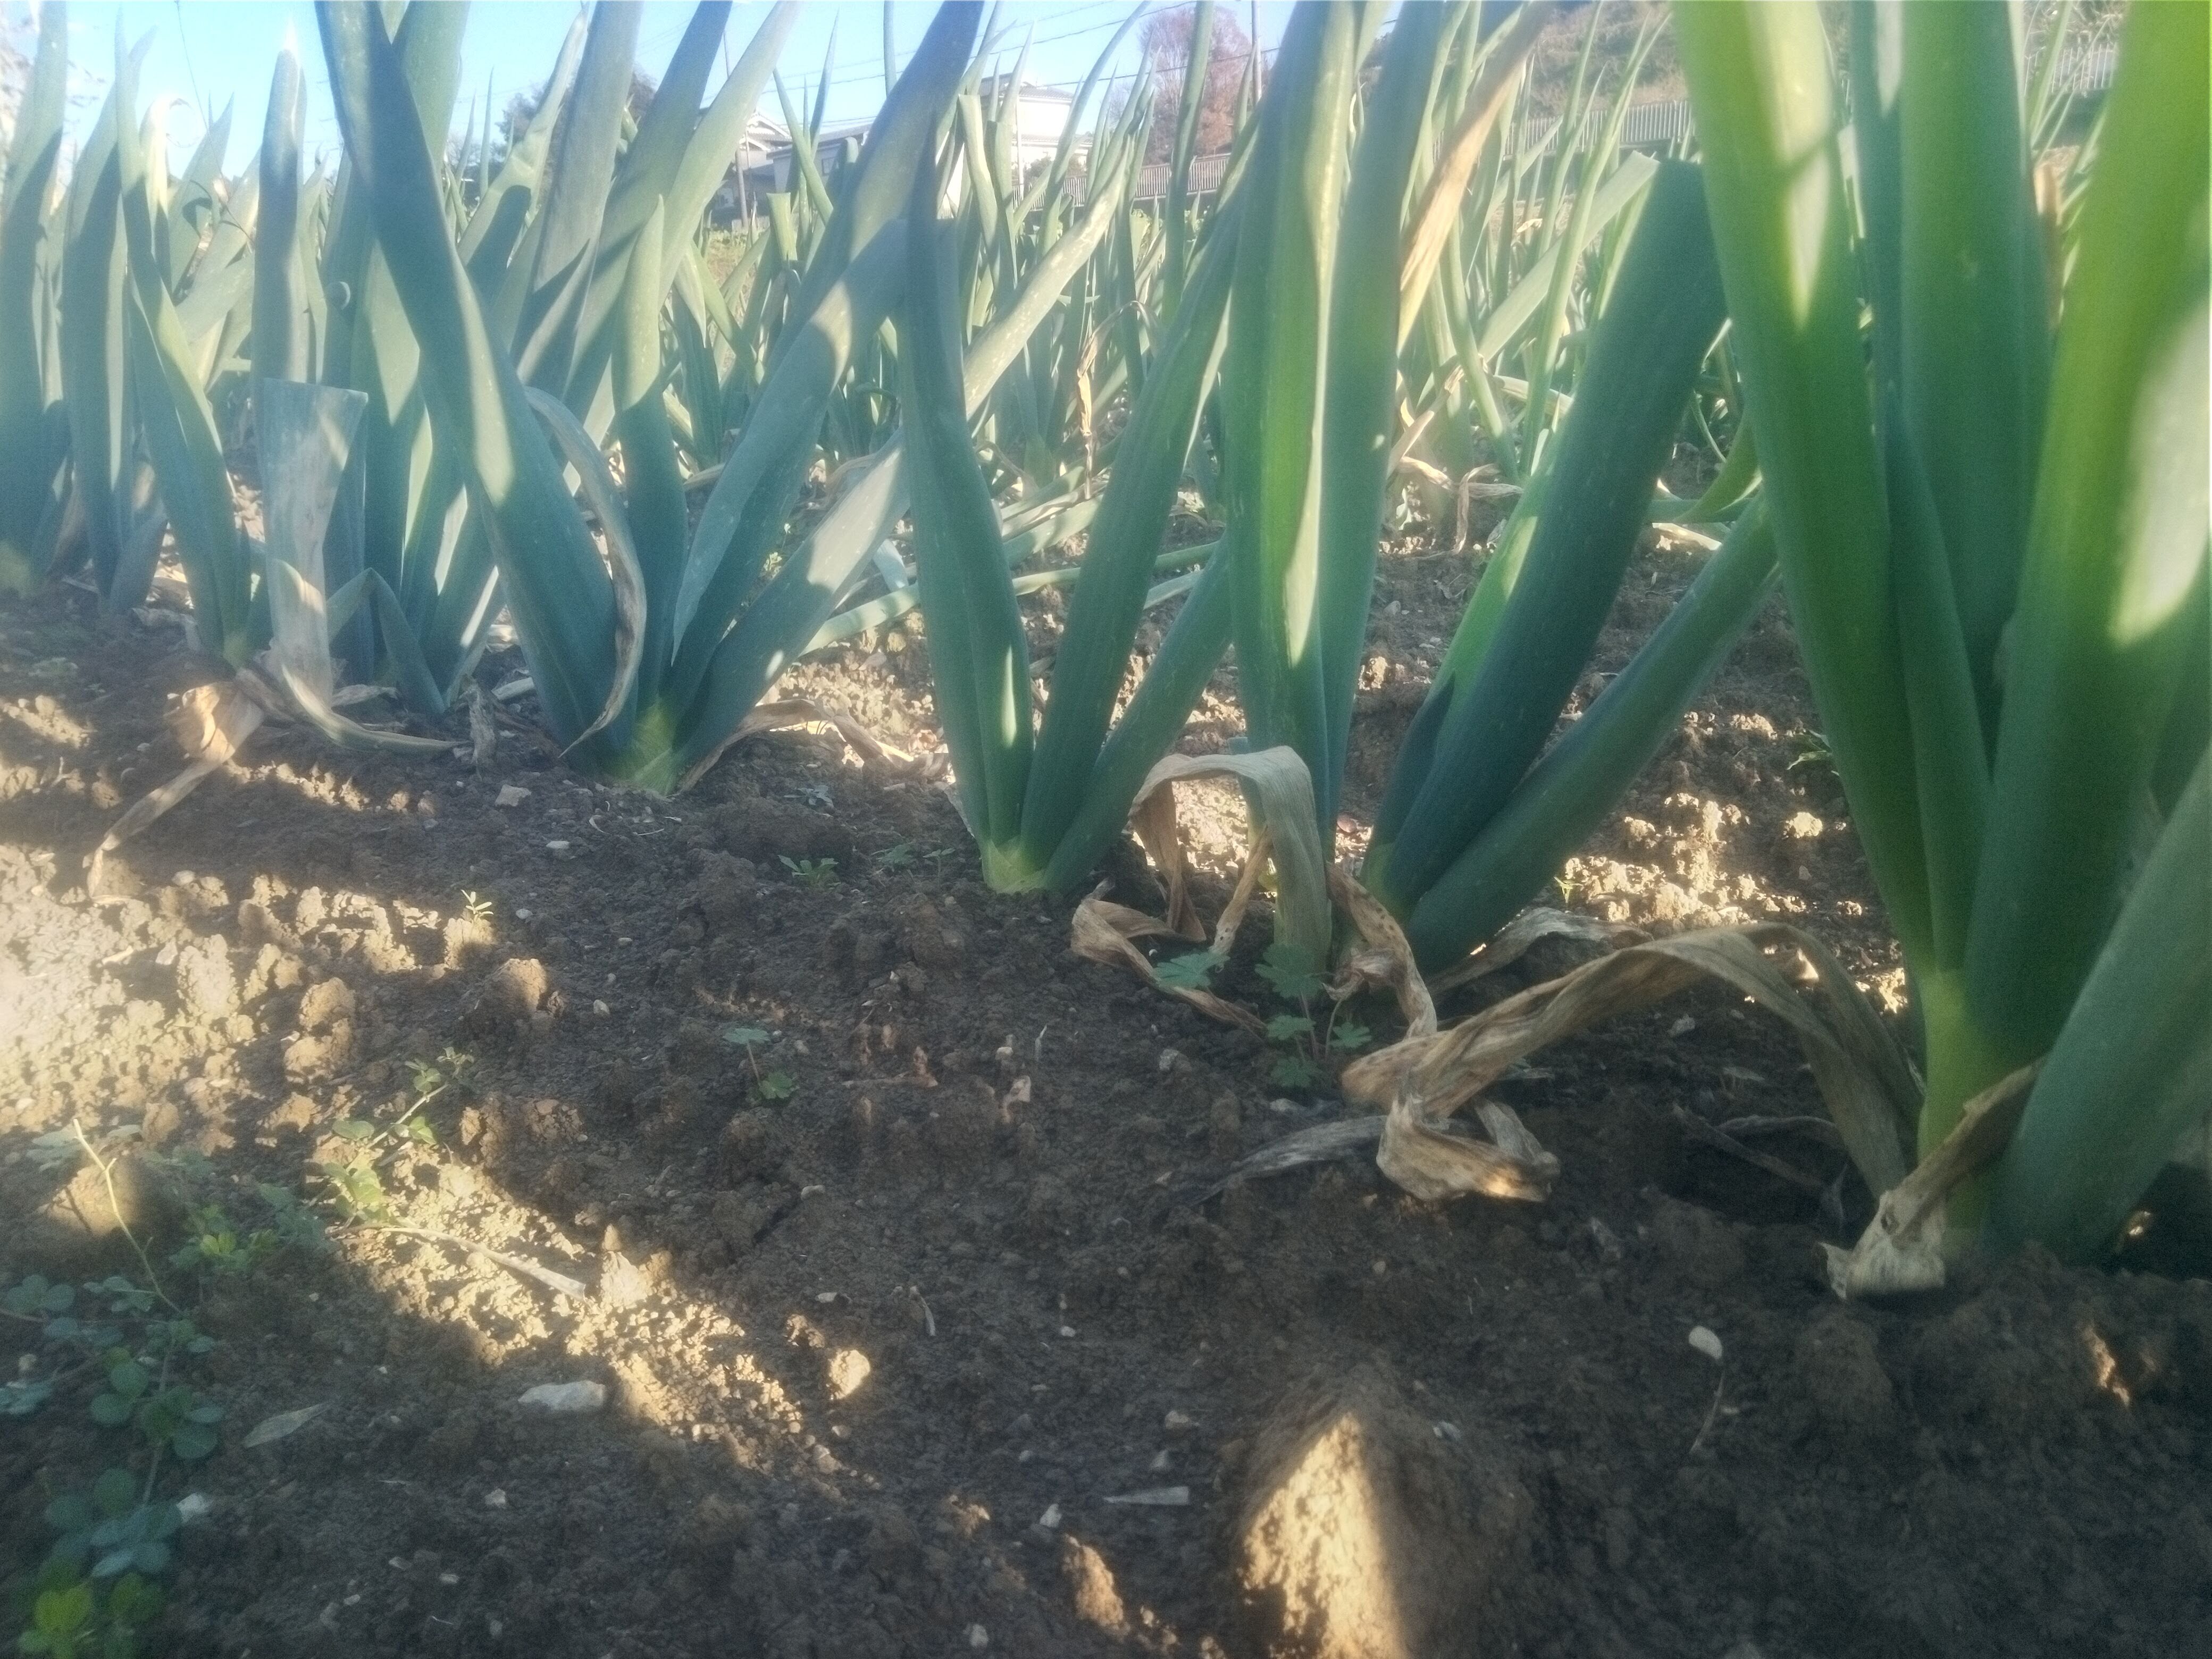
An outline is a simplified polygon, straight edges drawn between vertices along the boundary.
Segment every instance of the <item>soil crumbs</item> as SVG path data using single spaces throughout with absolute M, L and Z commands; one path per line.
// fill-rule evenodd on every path
M 1821 1285 L 1816 1249 L 1864 1218 L 1796 1050 L 1757 1010 L 1709 992 L 1559 1045 L 1499 1089 L 1565 1168 L 1547 1204 L 1414 1203 L 1355 1162 L 1200 1195 L 1234 1158 L 1344 1106 L 1269 1082 L 1265 1046 L 1068 953 L 1066 900 L 992 894 L 940 790 L 791 734 L 736 750 L 695 793 L 667 802 L 582 785 L 519 727 L 488 770 L 345 756 L 276 732 L 111 862 L 108 891 L 87 901 L 81 861 L 121 806 L 167 773 L 155 674 L 174 637 L 50 600 L 0 617 L 0 1282 L 130 1269 L 108 1209 L 42 1137 L 76 1125 L 112 1154 L 163 1282 L 216 1341 L 192 1376 L 226 1410 L 216 1454 L 161 1480 L 207 1502 L 179 1538 L 172 1602 L 145 1650 L 179 1655 L 818 1655 L 1854 1656 L 2212 1654 L 2212 1293 L 2203 1281 L 2067 1271 L 2036 1255 L 1966 1267 L 1946 1291 L 1903 1308 L 1841 1307 Z M 1616 820 L 1562 876 L 1575 908 L 1660 929 L 1783 915 L 1812 926 L 1893 1006 L 1901 981 L 1831 775 L 1810 764 L 1809 709 L 1778 607 L 1751 632 Z M 1467 580 L 1461 560 L 1386 557 L 1355 742 L 1349 842 L 1425 683 Z M 38 1413 L 0 1422 L 0 1573 L 33 1570 L 52 1540 L 41 1510 L 122 1455 L 69 1383 Z M 897 743 L 930 745 L 918 636 L 899 635 L 794 677 Z M 327 1249 L 290 1246 L 233 1273 L 169 1267 L 186 1206 L 217 1204 L 246 1235 L 297 1194 L 334 1216 Z M 1599 671 L 1617 668 L 1687 577 L 1658 553 L 1640 560 L 1607 635 Z M 1715 1152 L 1700 1125 L 1778 1119 L 1762 1169 Z M 34 1323 L 0 1321 L 0 1357 L 25 1378 L 49 1374 Z M 1241 825 L 1231 800 L 1196 833 L 1215 870 L 1231 867 Z M 568 1413 L 522 1404 L 528 1389 L 597 1383 Z M 1188 741 L 1215 748 L 1235 717 L 1213 695 Z M 249 1446 L 254 1425 L 318 1406 L 295 1433 Z M 1539 959 L 1485 984 L 1492 997 L 1560 967 Z M 1142 861 L 1121 859 L 1118 896 L 1146 902 Z

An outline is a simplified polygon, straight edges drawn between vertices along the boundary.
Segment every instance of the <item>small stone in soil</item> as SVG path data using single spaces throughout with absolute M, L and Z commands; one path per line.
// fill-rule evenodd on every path
M 841 1349 L 834 1354 L 829 1365 L 829 1381 L 832 1398 L 841 1401 L 852 1397 L 866 1382 L 872 1372 L 872 1365 L 866 1355 L 855 1349 Z
M 520 1396 L 520 1403 L 556 1415 L 590 1414 L 604 1408 L 606 1400 L 606 1386 L 595 1381 L 584 1380 L 559 1384 L 542 1384 L 534 1386 Z

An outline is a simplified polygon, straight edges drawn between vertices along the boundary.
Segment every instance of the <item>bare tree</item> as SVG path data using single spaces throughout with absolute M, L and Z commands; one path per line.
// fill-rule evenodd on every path
M 1147 15 L 1141 27 L 1140 39 L 1155 99 L 1146 160 L 1164 162 L 1170 155 L 1189 58 L 1195 13 L 1192 6 L 1182 6 Z M 1253 43 L 1237 21 L 1235 6 L 1219 3 L 1213 9 L 1211 40 L 1194 154 L 1206 156 L 1228 149 L 1232 135 L 1240 82 L 1248 73 Z
M 30 53 L 35 47 L 36 12 L 0 3 L 0 168 L 4 168 L 5 153 L 13 137 L 16 111 L 27 83 L 31 65 Z

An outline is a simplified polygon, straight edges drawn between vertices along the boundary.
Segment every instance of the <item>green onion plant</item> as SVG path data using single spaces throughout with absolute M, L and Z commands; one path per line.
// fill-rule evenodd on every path
M 1954 1230 L 2087 1257 L 2104 1249 L 2212 1091 L 2212 837 L 2206 814 L 2208 33 L 2203 6 L 2133 6 L 2078 207 L 2059 225 L 2038 221 L 2028 169 L 2035 118 L 2008 8 L 1856 3 L 1850 10 L 1850 118 L 1845 122 L 1820 14 L 1812 4 L 1715 2 L 1676 9 L 1736 355 L 1790 606 L 1854 823 L 1904 952 L 1926 1056 L 1917 1136 L 1923 1158 L 1950 1137 L 1968 1103 L 2024 1065 L 2043 1066 L 2008 1147 L 1952 1200 Z

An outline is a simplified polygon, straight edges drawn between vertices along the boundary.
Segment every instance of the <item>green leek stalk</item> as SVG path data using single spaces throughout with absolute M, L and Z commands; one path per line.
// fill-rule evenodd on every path
M 1247 179 L 1223 392 L 1226 445 L 1224 489 L 1235 636 L 1248 738 L 1255 750 L 1287 744 L 1304 758 L 1312 776 L 1325 849 L 1333 841 L 1334 812 L 1327 806 L 1327 720 L 1321 623 L 1321 471 L 1315 454 L 1322 435 L 1329 300 L 1350 136 L 1346 114 L 1359 59 L 1364 9 L 1345 3 L 1307 3 L 1293 13 L 1257 116 L 1258 131 Z M 1363 304 L 1377 302 L 1372 289 L 1359 295 Z
M 258 165 L 259 184 L 252 308 L 252 368 L 255 379 L 304 381 L 311 378 L 300 234 L 300 133 L 301 116 L 301 78 L 296 48 L 288 34 L 273 76 Z
M 1168 188 L 1164 210 L 1167 246 L 1164 291 L 1166 307 L 1171 315 L 1180 303 L 1190 264 L 1191 210 L 1188 182 L 1211 64 L 1211 46 L 1213 21 L 1213 0 L 1195 0 L 1170 163 Z
M 942 363 L 957 312 L 945 232 L 934 226 L 933 170 L 919 178 L 908 241 L 913 268 L 901 337 L 915 343 L 901 360 L 915 381 L 907 397 L 920 594 L 963 812 L 981 849 L 986 878 L 1002 890 L 1067 889 L 1085 878 L 1120 833 L 1144 776 L 1178 734 L 1229 640 L 1230 583 L 1219 550 L 1186 589 L 1185 601 L 1118 723 L 1110 721 L 1143 609 L 1166 594 L 1150 586 L 1194 434 L 1224 349 L 1243 204 L 1236 194 L 1218 211 L 1200 244 L 1183 295 L 1132 408 L 1070 601 L 1042 727 L 1032 738 L 1022 626 L 1000 531 L 963 418 L 960 380 Z M 978 410 L 973 349 L 964 399 L 969 417 Z
M 129 264 L 121 219 L 121 184 L 116 143 L 119 88 L 112 87 L 75 162 L 67 192 L 60 293 L 60 344 L 71 488 L 83 518 L 87 554 L 105 607 L 119 611 L 142 603 L 151 582 L 155 549 L 133 536 L 131 472 L 126 468 L 129 434 L 128 362 L 124 306 Z
M 1033 884 L 1020 857 L 1022 796 L 1034 738 L 1026 641 L 1006 569 L 995 508 L 969 442 L 945 235 L 935 212 L 939 179 L 927 161 L 916 171 L 907 227 L 913 273 L 902 331 L 902 402 L 911 454 L 916 578 L 926 617 L 934 688 L 963 817 L 981 851 L 987 881 L 1001 890 Z
M 1316 3 L 1294 13 L 1259 114 L 1248 172 L 1224 374 L 1225 534 L 1243 702 L 1252 745 L 1292 747 L 1310 771 L 1323 849 L 1332 845 L 1352 695 L 1361 659 L 1393 421 L 1400 246 L 1408 178 L 1437 54 L 1455 15 L 1440 7 L 1408 10 L 1393 33 L 1354 157 L 1346 115 L 1362 58 L 1380 21 L 1378 8 Z
M 58 240 L 49 246 L 46 228 L 49 203 L 63 141 L 67 46 L 66 10 L 60 0 L 52 0 L 40 14 L 39 46 L 15 114 L 14 135 L 0 167 L 0 593 L 27 593 L 44 574 L 35 552 L 40 523 L 47 515 L 58 460 L 52 435 L 40 343 L 52 331 L 43 325 L 47 265 L 58 253 Z
M 1853 15 L 1864 258 L 1854 260 L 1822 26 L 1814 6 L 1718 0 L 1677 14 L 1747 404 L 1794 619 L 1854 821 L 1911 970 L 1928 1053 L 1918 1136 L 1923 1154 L 1947 1137 L 1967 1100 L 2017 1067 L 2049 1054 L 2013 1149 L 1953 1200 L 1954 1226 L 1970 1235 L 1999 1193 L 1994 1236 L 2093 1255 L 2172 1143 L 2170 1097 L 2158 1088 L 2121 1093 L 2145 1066 L 2196 1077 L 2192 1038 L 2212 1017 L 2197 973 L 2167 973 L 2179 1005 L 2147 990 L 2154 949 L 2130 890 L 2130 853 L 2157 779 L 2185 770 L 2194 722 L 2172 712 L 2179 686 L 2201 683 L 2207 538 L 2207 15 L 2201 6 L 2144 5 L 2129 12 L 2052 346 L 2039 230 L 2027 207 L 2021 94 L 2004 17 L 1976 7 L 1861 5 Z M 2145 875 L 2186 901 L 2176 861 L 2203 854 L 2185 793 Z M 1860 271 L 1875 313 L 1874 386 L 1863 372 Z M 2168 916 L 2193 939 L 2201 916 Z
M 1504 601 L 1489 597 L 1503 583 L 1477 589 L 1447 665 L 1407 736 L 1378 817 L 1366 878 L 1382 899 L 1406 916 L 1514 796 L 1582 672 L 1644 526 L 1653 479 L 1666 460 L 1697 374 L 1723 320 L 1723 300 L 1697 168 L 1670 162 L 1661 167 L 1628 249 L 1614 295 L 1599 319 L 1575 405 L 1562 432 L 1548 484 L 1524 502 L 1498 558 L 1526 561 Z
M 596 548 L 562 480 L 560 465 L 537 426 L 512 363 L 490 335 L 447 225 L 430 156 L 400 56 L 373 6 L 325 3 L 317 11 L 354 188 L 362 193 L 385 269 L 392 274 L 416 338 L 429 342 L 422 387 L 433 426 L 470 459 L 467 482 L 473 512 L 505 574 L 507 599 L 539 696 L 556 737 L 564 742 L 583 731 L 598 714 L 613 673 L 613 592 Z
M 137 61 L 118 41 L 115 153 L 128 282 L 123 300 L 133 397 L 193 600 L 193 622 L 202 649 L 240 666 L 266 636 L 266 619 L 253 617 L 248 544 L 236 521 L 221 437 L 168 289 L 157 232 L 158 174 L 150 169 L 138 126 L 127 115 L 134 102 Z
M 1775 550 L 1763 508 L 1754 503 L 1627 666 L 1537 762 L 1510 798 L 1413 905 L 1405 929 L 1418 961 L 1436 966 L 1456 962 L 1504 925 L 1612 812 L 1626 784 L 1644 769 L 1774 588 Z

